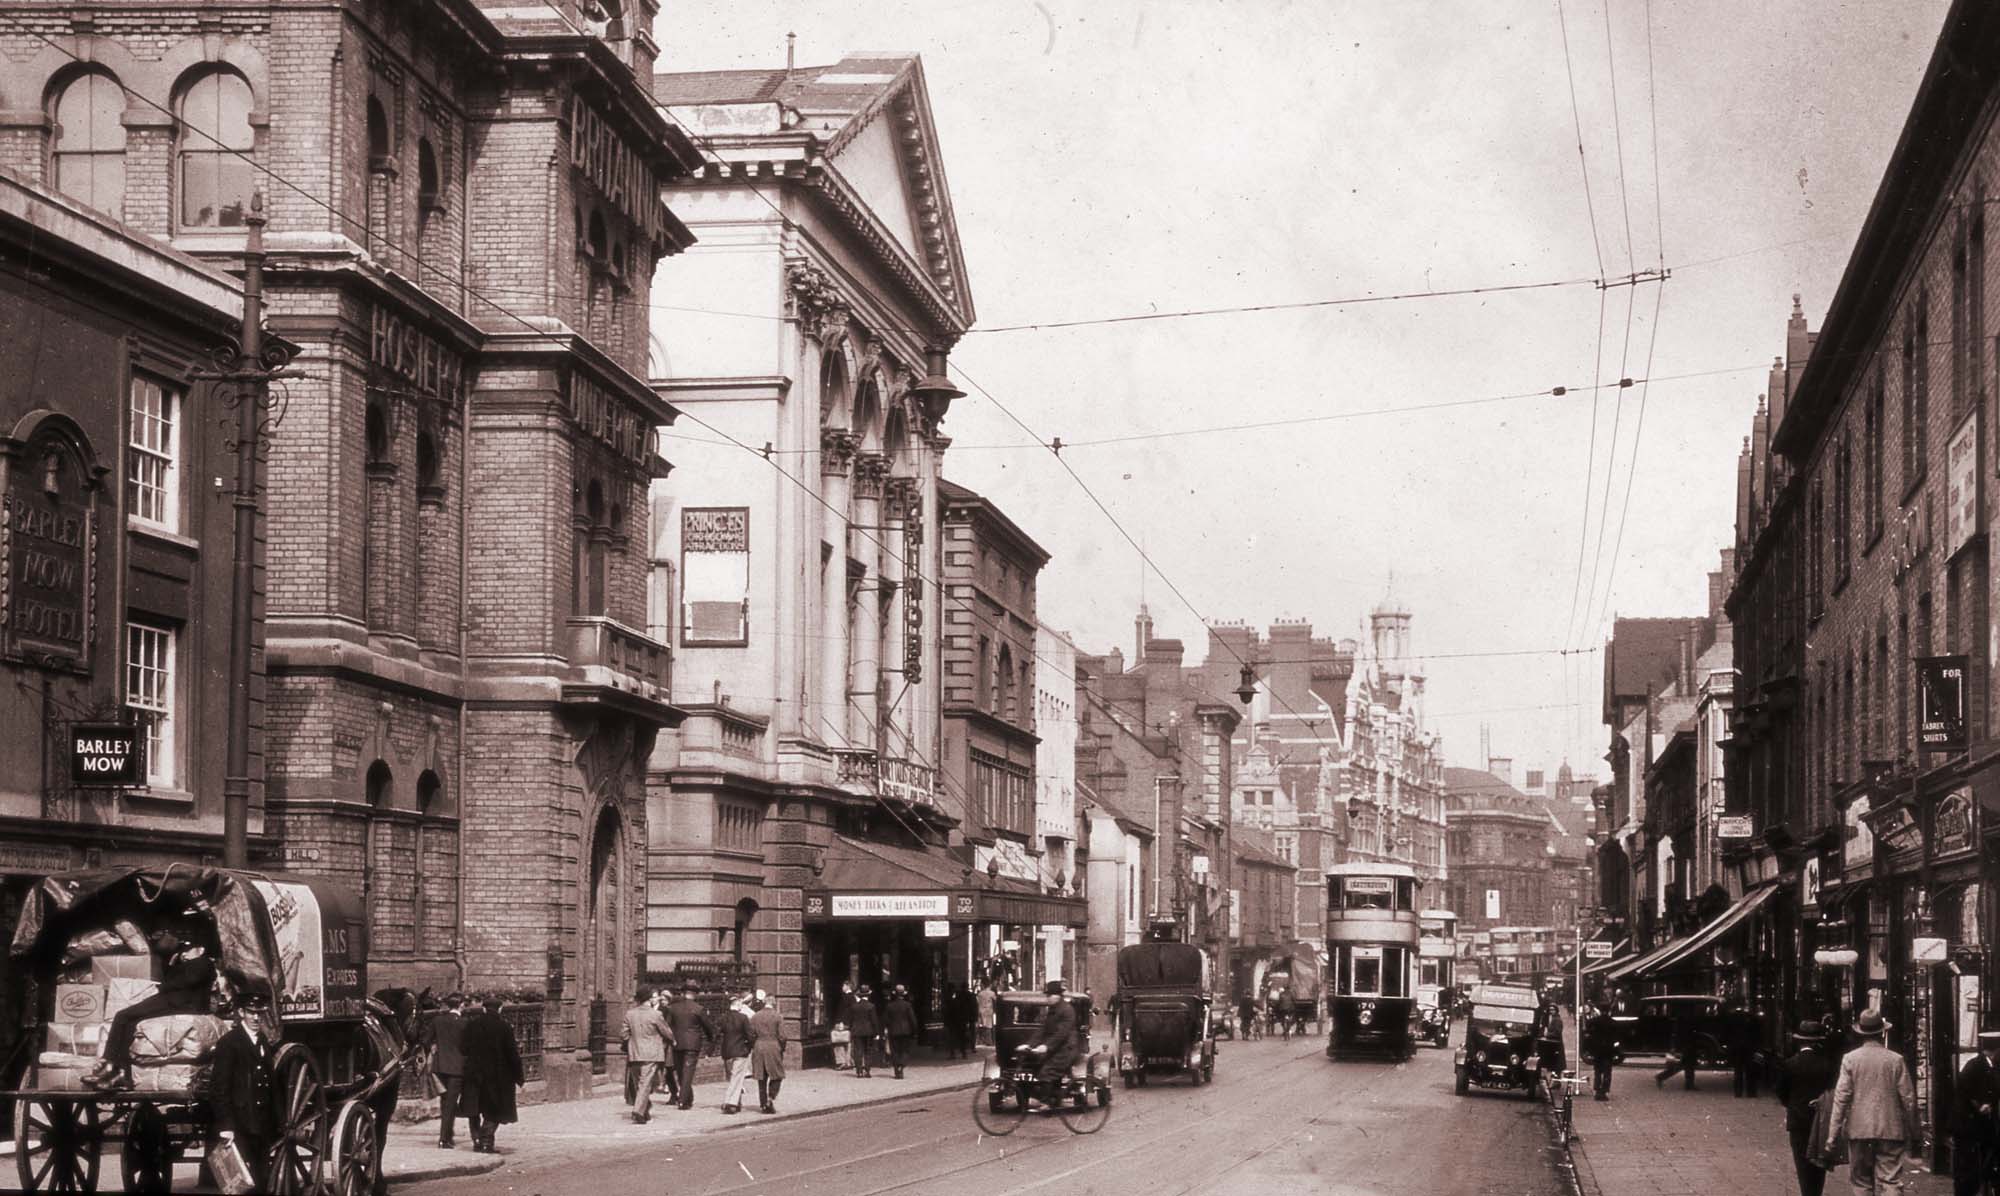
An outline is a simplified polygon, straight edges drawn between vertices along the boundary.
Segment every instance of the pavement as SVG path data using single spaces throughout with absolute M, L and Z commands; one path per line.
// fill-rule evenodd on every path
M 585 1100 L 522 1106 L 518 1123 L 501 1127 L 496 1135 L 497 1155 L 472 1153 L 469 1131 L 460 1125 L 455 1150 L 438 1147 L 438 1120 L 392 1125 L 385 1155 L 384 1175 L 393 1184 L 486 1174 L 517 1160 L 565 1156 L 580 1147 L 645 1147 L 651 1143 L 750 1128 L 868 1107 L 914 1096 L 966 1088 L 978 1081 L 980 1064 L 976 1056 L 971 1060 L 926 1060 L 913 1063 L 899 1082 L 888 1067 L 876 1068 L 869 1079 L 856 1078 L 851 1071 L 792 1069 L 783 1086 L 777 1115 L 759 1114 L 753 1085 L 744 1111 L 730 1116 L 720 1112 L 726 1085 L 718 1079 L 696 1085 L 694 1108 L 680 1111 L 656 1093 L 649 1123 L 634 1124 L 622 1095 L 622 1084 L 599 1083 L 599 1095 Z
M 1582 1196 L 1714 1196 L 1719 1193 L 1793 1194 L 1798 1188 L 1781 1106 L 1767 1088 L 1755 1099 L 1733 1097 L 1729 1071 L 1701 1071 L 1694 1091 L 1686 1091 L 1678 1074 L 1660 1088 L 1653 1081 L 1663 1061 L 1637 1060 L 1614 1069 L 1610 1101 L 1594 1102 L 1587 1089 L 1573 1102 L 1574 1137 L 1569 1150 Z M 1923 1170 L 1912 1175 L 1906 1168 L 1905 1196 L 1949 1196 L 1950 1179 Z M 1846 1167 L 1829 1173 L 1824 1191 L 1829 1195 L 1849 1192 Z M 1572 1032 L 1571 1060 L 1578 1060 Z

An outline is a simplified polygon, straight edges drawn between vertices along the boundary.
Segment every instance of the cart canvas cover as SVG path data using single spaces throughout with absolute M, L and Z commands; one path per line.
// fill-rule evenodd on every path
M 360 903 L 342 889 L 321 880 L 172 865 L 166 868 L 109 868 L 68 871 L 43 878 L 28 892 L 10 944 L 10 956 L 51 971 L 74 936 L 131 916 L 149 922 L 148 910 L 175 911 L 204 903 L 220 944 L 219 968 L 237 988 L 266 993 L 282 1021 L 362 1017 L 364 984 L 360 961 L 366 955 Z
M 1205 988 L 1205 958 L 1200 948 L 1192 944 L 1171 942 L 1133 944 L 1120 949 L 1117 962 L 1118 987 L 1120 991 L 1136 989 L 1175 989 L 1198 992 Z

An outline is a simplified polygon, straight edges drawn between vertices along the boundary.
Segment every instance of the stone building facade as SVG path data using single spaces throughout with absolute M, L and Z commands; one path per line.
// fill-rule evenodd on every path
M 645 497 L 660 462 L 651 435 L 673 412 L 644 381 L 652 265 L 690 240 L 659 199 L 659 186 L 694 167 L 696 152 L 650 103 L 653 3 L 641 0 L 621 23 L 591 24 L 577 0 L 531 8 L 467 0 L 313 5 L 12 4 L 3 11 L 35 35 L 9 39 L 0 142 L 9 164 L 186 251 L 229 267 L 242 254 L 245 216 L 260 198 L 268 218 L 270 328 L 301 347 L 268 426 L 266 864 L 341 879 L 367 894 L 371 982 L 498 990 L 546 996 L 549 1060 L 586 1045 L 602 998 L 630 990 L 638 959 L 645 764 L 655 735 L 679 717 L 667 700 L 667 646 L 645 636 Z

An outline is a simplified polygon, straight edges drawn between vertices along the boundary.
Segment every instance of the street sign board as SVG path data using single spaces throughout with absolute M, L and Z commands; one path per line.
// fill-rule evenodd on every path
M 145 784 L 144 753 L 137 728 L 122 724 L 100 723 L 77 723 L 71 725 L 69 740 L 72 783 L 80 787 L 109 787 L 138 786 Z
M 951 933 L 951 923 L 947 920 L 928 920 L 924 921 L 924 936 L 928 939 L 936 939 L 949 938 Z
M 1919 748 L 1928 751 L 1962 751 L 1966 749 L 1966 678 L 1968 658 L 1963 654 L 1916 658 L 1919 705 Z
M 1724 840 L 1746 840 L 1754 835 L 1753 820 L 1749 815 L 1734 815 L 1721 818 L 1717 821 L 1717 837 Z
M 1614 944 L 1608 941 L 1600 940 L 1594 940 L 1583 943 L 1583 954 L 1586 959 L 1595 960 L 1609 959 L 1612 955 L 1615 948 Z

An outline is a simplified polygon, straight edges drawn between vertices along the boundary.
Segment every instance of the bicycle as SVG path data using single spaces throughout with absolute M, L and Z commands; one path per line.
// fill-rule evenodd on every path
M 1575 1096 L 1583 1088 L 1584 1080 L 1572 1070 L 1560 1073 L 1544 1072 L 1544 1081 L 1547 1098 L 1555 1112 L 1561 1142 L 1566 1144 L 1573 1139 L 1573 1104 Z
M 997 1137 L 1014 1134 L 1031 1111 L 1031 1102 L 1040 1101 L 1045 1115 L 1055 1115 L 1069 1132 L 1083 1136 L 1101 1131 L 1110 1116 L 1111 1092 L 1107 1077 L 1098 1077 L 1089 1063 L 1056 1081 L 1044 1081 L 1038 1076 L 1040 1060 L 1047 1048 L 1024 1048 L 1016 1052 L 1017 1058 L 973 1092 L 973 1116 L 982 1132 Z

